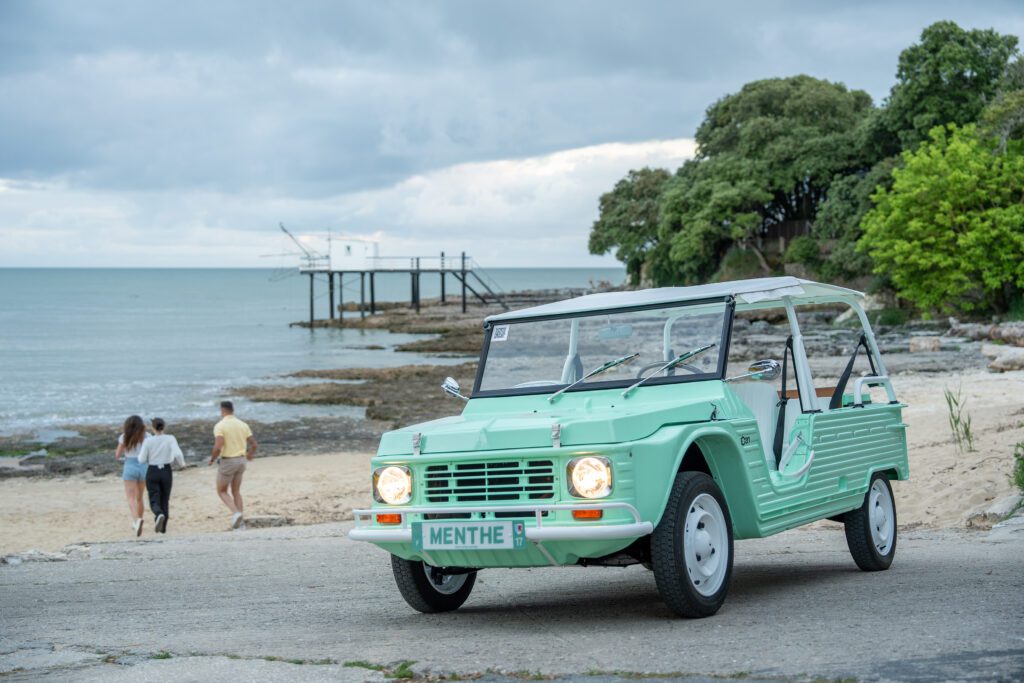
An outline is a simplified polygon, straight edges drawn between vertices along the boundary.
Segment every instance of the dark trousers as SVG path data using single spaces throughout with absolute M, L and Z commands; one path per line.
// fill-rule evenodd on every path
M 166 465 L 161 468 L 151 465 L 147 468 L 146 479 L 146 487 L 148 492 L 151 511 L 156 516 L 162 514 L 169 519 L 169 501 L 173 477 L 170 465 Z

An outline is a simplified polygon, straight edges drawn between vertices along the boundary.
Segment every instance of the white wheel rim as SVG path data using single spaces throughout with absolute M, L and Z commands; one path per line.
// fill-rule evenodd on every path
M 468 574 L 440 574 L 440 580 L 435 579 L 435 574 L 431 569 L 435 569 L 424 563 L 423 568 L 429 583 L 433 589 L 439 593 L 446 595 L 453 594 L 463 587 L 467 578 Z
M 884 556 L 888 554 L 892 546 L 894 535 L 894 504 L 888 488 L 882 480 L 876 480 L 872 485 L 869 491 L 868 512 L 872 542 L 877 552 Z
M 708 494 L 700 494 L 693 500 L 687 513 L 684 529 L 683 550 L 688 577 L 695 590 L 702 595 L 711 596 L 719 590 L 723 582 L 728 564 L 728 535 L 725 517 L 721 507 L 715 498 Z

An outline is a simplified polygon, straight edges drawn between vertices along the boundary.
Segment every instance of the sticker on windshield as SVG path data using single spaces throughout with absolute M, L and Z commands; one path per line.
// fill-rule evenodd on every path
M 508 339 L 509 329 L 509 325 L 499 325 L 494 327 L 492 334 L 491 341 L 494 342 L 505 341 Z

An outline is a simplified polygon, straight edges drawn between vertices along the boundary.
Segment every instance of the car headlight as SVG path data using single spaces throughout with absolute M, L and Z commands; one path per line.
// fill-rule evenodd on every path
M 375 500 L 392 505 L 401 505 L 409 502 L 412 495 L 412 480 L 411 473 L 408 467 L 392 465 L 376 469 L 373 473 L 373 487 Z
M 611 493 L 613 484 L 611 463 L 607 458 L 594 456 L 586 456 L 572 459 L 567 468 L 569 487 L 569 491 L 573 496 L 593 499 L 607 497 Z

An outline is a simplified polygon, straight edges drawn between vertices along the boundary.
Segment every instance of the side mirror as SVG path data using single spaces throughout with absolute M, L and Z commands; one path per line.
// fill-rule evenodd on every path
M 460 386 L 457 380 L 449 376 L 445 378 L 445 379 L 441 386 L 442 390 L 447 394 L 453 397 L 459 398 L 465 401 L 469 400 L 467 396 L 461 395 Z
M 747 372 L 739 375 L 727 378 L 726 381 L 733 381 L 743 379 L 748 379 L 760 381 L 771 381 L 778 378 L 782 372 L 782 368 L 780 363 L 773 359 L 764 359 L 752 363 L 748 368 Z

